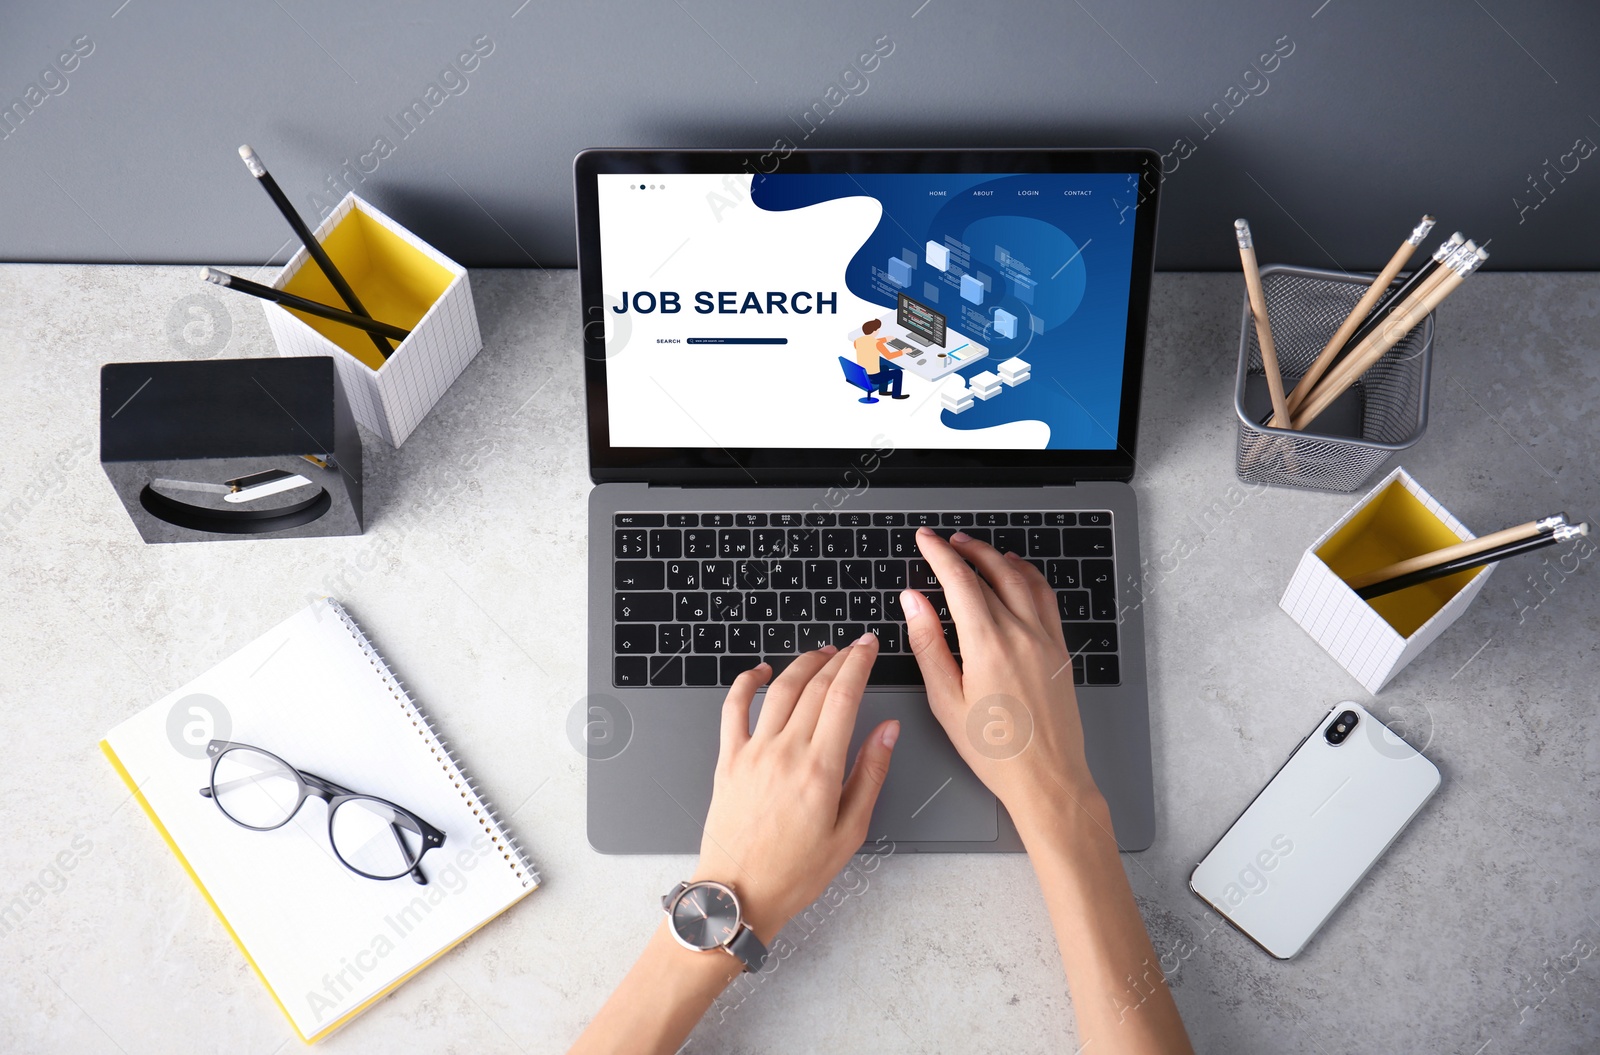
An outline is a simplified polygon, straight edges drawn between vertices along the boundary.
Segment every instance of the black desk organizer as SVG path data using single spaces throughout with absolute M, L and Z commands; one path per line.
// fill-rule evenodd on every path
M 101 464 L 145 543 L 354 535 L 362 534 L 362 450 L 356 426 L 330 358 L 308 357 L 105 364 L 101 370 Z

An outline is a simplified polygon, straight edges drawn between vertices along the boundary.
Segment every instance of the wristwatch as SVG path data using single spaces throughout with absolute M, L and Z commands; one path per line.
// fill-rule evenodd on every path
M 715 881 L 679 882 L 661 901 L 675 940 L 687 949 L 701 952 L 723 949 L 740 961 L 747 972 L 760 971 L 769 951 L 744 921 L 739 900 L 730 886 Z

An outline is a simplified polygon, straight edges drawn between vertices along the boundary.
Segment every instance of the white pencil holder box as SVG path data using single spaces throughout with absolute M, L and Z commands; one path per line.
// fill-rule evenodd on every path
M 1493 565 L 1482 566 L 1365 601 L 1344 580 L 1397 561 L 1476 537 L 1399 466 L 1306 550 L 1280 601 L 1280 607 L 1370 692 L 1376 693 L 1463 613 L 1485 584 Z
M 372 317 L 411 331 L 385 360 L 365 331 L 265 301 L 266 318 L 280 356 L 332 356 L 356 420 L 398 448 L 483 347 L 467 271 L 352 192 L 313 232 Z M 346 305 L 302 246 L 271 284 L 276 288 L 343 309 Z

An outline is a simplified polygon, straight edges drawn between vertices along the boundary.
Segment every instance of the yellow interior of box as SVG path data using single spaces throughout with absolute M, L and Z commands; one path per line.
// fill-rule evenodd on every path
M 323 248 L 373 318 L 408 330 L 413 329 L 431 306 L 448 288 L 455 275 L 357 207 L 340 220 L 322 241 Z M 386 362 L 365 331 L 289 309 L 299 319 L 375 371 Z M 314 260 L 309 260 L 281 287 L 288 292 L 340 308 L 347 307 Z
M 1316 555 L 1337 575 L 1343 579 L 1463 541 L 1455 532 L 1432 512 L 1397 479 L 1361 509 L 1316 551 Z M 1478 574 L 1486 569 L 1479 567 L 1374 598 L 1366 602 L 1402 637 L 1410 637 Z

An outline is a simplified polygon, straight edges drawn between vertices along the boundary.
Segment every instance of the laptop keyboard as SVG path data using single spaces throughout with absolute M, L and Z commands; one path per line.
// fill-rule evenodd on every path
M 797 654 L 831 644 L 843 647 L 870 630 L 879 637 L 880 648 L 870 685 L 921 686 L 921 675 L 906 637 L 898 593 L 907 586 L 923 592 L 939 614 L 952 650 L 959 656 L 960 643 L 939 583 L 917 548 L 914 534 L 925 525 L 947 537 L 958 530 L 1029 559 L 1055 588 L 1075 685 L 1120 684 L 1112 518 L 1108 511 L 1051 511 L 617 513 L 614 520 L 613 681 L 617 687 L 730 685 L 737 674 L 765 660 L 780 672 Z

